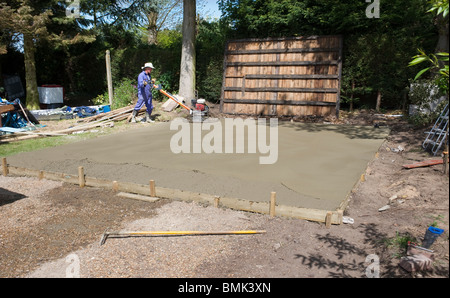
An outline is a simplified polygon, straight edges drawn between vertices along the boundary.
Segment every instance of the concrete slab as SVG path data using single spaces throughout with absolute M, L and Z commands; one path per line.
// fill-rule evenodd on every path
M 288 122 L 280 122 L 278 126 L 278 160 L 273 164 L 260 164 L 260 157 L 265 155 L 258 151 L 250 154 L 247 147 L 243 153 L 204 153 L 176 154 L 171 151 L 170 142 L 179 131 L 170 130 L 170 123 L 161 123 L 76 143 L 15 155 L 8 158 L 8 163 L 13 166 L 66 173 L 76 175 L 79 166 L 83 166 L 87 176 L 113 180 L 146 184 L 151 180 L 155 180 L 157 186 L 243 199 L 260 202 L 269 202 L 271 190 L 277 192 L 277 203 L 290 206 L 328 210 L 336 210 L 352 189 L 389 133 L 388 128 L 377 128 L 360 126 L 292 123 Z M 208 131 L 204 131 L 202 136 L 208 135 Z

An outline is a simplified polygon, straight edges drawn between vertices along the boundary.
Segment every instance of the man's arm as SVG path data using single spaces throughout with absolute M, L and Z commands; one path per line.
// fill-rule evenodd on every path
M 148 82 L 145 80 L 145 76 L 141 73 L 138 77 L 138 88 L 142 88 L 142 89 L 146 87 L 144 86 L 146 86 Z

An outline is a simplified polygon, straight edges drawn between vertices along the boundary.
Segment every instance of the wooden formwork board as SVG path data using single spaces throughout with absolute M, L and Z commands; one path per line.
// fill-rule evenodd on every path
M 275 210 L 271 209 L 270 194 L 268 194 L 268 202 L 258 202 L 235 198 L 227 197 L 220 197 L 216 195 L 207 194 L 155 186 L 153 182 L 148 185 L 127 182 L 113 181 L 86 176 L 81 178 L 77 175 L 73 175 L 61 173 L 23 168 L 11 166 L 7 166 L 7 171 L 8 175 L 36 177 L 40 179 L 45 179 L 64 182 L 81 186 L 81 180 L 83 180 L 83 186 L 95 187 L 136 194 L 167 199 L 190 201 L 238 210 L 265 214 L 276 213 L 273 215 L 301 219 L 312 221 L 325 223 L 328 218 L 328 223 L 337 225 L 342 224 L 343 210 L 325 210 L 304 208 L 282 205 L 276 205 Z

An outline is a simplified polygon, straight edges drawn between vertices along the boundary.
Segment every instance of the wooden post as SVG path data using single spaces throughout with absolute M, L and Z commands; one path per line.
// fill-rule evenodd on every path
M 444 175 L 446 175 L 448 174 L 449 156 L 449 147 L 447 142 L 446 142 L 444 147 L 443 162 L 443 171 Z M 450 136 L 449 135 L 449 127 L 447 124 L 447 130 L 446 135 L 447 133 L 447 140 Z
M 85 180 L 84 169 L 81 165 L 78 169 L 79 183 L 79 185 L 81 188 L 85 187 Z
M 112 187 L 113 191 L 118 192 L 119 190 L 118 182 L 117 181 L 113 181 L 112 183 Z
M 152 197 L 156 197 L 156 193 L 155 182 L 154 180 L 150 180 L 150 196 Z
M 271 218 L 275 217 L 275 213 L 276 197 L 276 192 L 271 192 L 270 205 L 270 207 L 269 214 Z
M 112 75 L 111 72 L 111 63 L 110 52 L 108 49 L 106 52 L 106 62 L 107 80 L 108 87 L 109 103 L 111 109 L 112 109 L 113 95 Z
M 443 172 L 445 176 L 448 172 L 449 158 L 448 148 L 448 145 L 447 144 L 443 155 Z
M 3 158 L 2 159 L 2 170 L 3 176 L 7 176 L 9 171 L 8 170 L 7 161 L 5 157 Z
M 332 213 L 333 214 L 330 210 L 329 212 L 327 212 L 325 220 L 326 228 L 330 228 L 331 226 Z
M 214 199 L 214 207 L 217 208 L 219 207 L 220 199 L 220 197 L 219 196 L 215 196 Z

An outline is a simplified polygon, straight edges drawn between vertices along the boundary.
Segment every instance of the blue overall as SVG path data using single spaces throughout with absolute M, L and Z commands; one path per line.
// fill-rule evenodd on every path
M 152 80 L 150 75 L 149 75 L 144 71 L 143 71 L 139 74 L 138 79 L 138 100 L 134 109 L 135 110 L 139 111 L 143 106 L 145 103 L 147 110 L 148 114 L 151 115 L 153 109 L 152 100 Z M 148 85 L 144 85 L 144 81 L 146 81 Z

